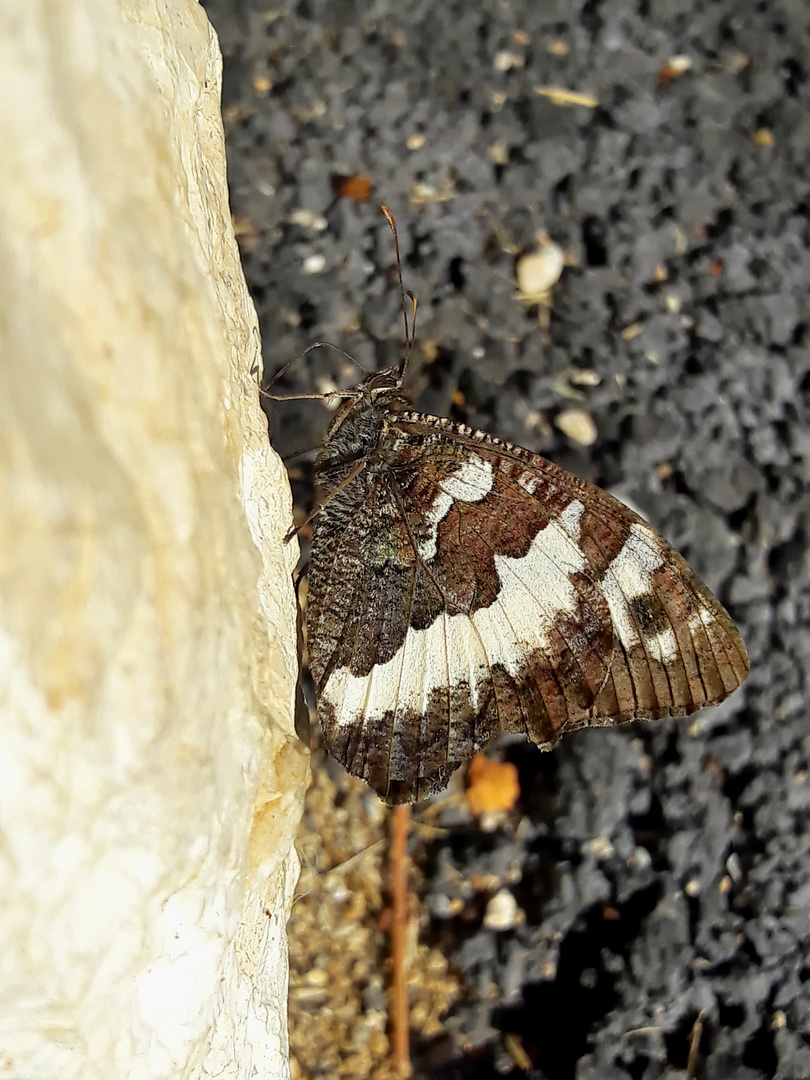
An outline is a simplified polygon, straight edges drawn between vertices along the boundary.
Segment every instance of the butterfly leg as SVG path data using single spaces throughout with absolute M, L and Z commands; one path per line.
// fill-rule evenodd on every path
M 289 543 L 292 538 L 313 519 L 319 513 L 362 472 L 368 462 L 368 458 L 361 458 L 355 464 L 350 472 L 329 494 L 328 498 L 323 501 L 320 505 L 311 511 L 300 525 L 294 527 L 285 535 L 284 542 Z

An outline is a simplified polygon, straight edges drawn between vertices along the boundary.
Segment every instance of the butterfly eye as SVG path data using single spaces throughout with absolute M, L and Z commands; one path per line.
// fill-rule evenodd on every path
M 366 382 L 366 388 L 369 394 L 373 398 L 382 393 L 387 393 L 397 388 L 401 385 L 397 369 L 387 369 L 376 374 Z

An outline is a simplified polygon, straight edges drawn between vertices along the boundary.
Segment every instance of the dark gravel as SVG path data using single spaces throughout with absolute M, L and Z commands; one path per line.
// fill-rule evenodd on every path
M 751 681 L 729 703 L 697 720 L 573 735 L 551 756 L 514 742 L 501 751 L 520 767 L 521 826 L 486 835 L 459 824 L 445 841 L 415 847 L 427 875 L 431 933 L 466 975 L 467 997 L 447 1023 L 447 1039 L 416 1051 L 423 1076 L 522 1075 L 507 1049 L 515 1033 L 533 1064 L 528 1075 L 549 1080 L 645 1080 L 686 1075 L 690 1036 L 699 1013 L 704 1016 L 694 1075 L 710 1080 L 810 1077 L 810 862 L 807 689 L 810 660 L 810 408 L 808 340 L 810 139 L 810 15 L 803 0 L 637 3 L 627 1 L 356 4 L 279 1 L 271 15 L 259 1 L 206 3 L 225 52 L 225 109 L 233 211 L 238 220 L 247 279 L 259 310 L 267 369 L 273 370 L 319 338 L 331 340 L 370 365 L 394 363 L 403 342 L 390 236 L 376 205 L 385 200 L 398 216 L 406 278 L 421 300 L 413 391 L 424 409 L 457 416 L 541 452 L 630 499 L 677 545 L 737 618 L 751 653 Z M 554 293 L 546 341 L 536 312 L 515 300 L 514 257 L 532 248 L 543 229 L 575 259 Z M 472 874 L 506 874 L 526 921 L 512 931 L 485 930 L 481 917 L 450 917 L 448 900 Z M 592 448 L 576 447 L 554 428 L 572 366 L 594 370 L 602 382 L 578 391 L 600 434 Z M 292 403 L 273 417 L 273 441 L 283 453 L 317 443 L 327 418 L 317 403 Z M 283 388 L 315 390 L 327 379 L 358 380 L 340 355 L 321 349 L 295 364 Z M 534 91 L 545 84 L 594 95 L 599 105 L 561 107 Z M 335 197 L 335 178 L 358 175 L 374 183 L 369 203 Z M 311 498 L 305 461 L 295 491 L 303 505 Z M 682 54 L 691 69 L 671 78 L 666 62 Z M 323 256 L 322 273 L 305 272 L 311 256 Z

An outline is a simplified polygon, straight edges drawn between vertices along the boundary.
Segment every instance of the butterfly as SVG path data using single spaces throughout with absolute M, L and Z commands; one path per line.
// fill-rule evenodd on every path
M 612 496 L 529 451 L 449 419 L 416 412 L 402 390 L 410 347 L 406 320 L 406 354 L 401 366 L 371 373 L 342 397 L 314 465 L 320 505 L 314 520 L 306 612 L 309 661 L 326 748 L 351 773 L 364 779 L 388 804 L 416 802 L 444 788 L 455 770 L 501 732 L 521 733 L 546 750 L 576 728 L 686 715 L 722 701 L 746 680 L 749 665 L 747 650 L 729 615 L 682 558 L 649 524 Z M 384 207 L 392 229 L 399 254 L 394 219 Z

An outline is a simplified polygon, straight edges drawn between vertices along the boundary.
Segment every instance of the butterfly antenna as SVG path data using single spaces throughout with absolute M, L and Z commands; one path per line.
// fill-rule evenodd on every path
M 382 205 L 381 209 L 386 218 L 394 238 L 397 268 L 400 289 L 402 310 L 405 329 L 405 351 L 399 374 L 403 379 L 410 360 L 414 342 L 413 331 L 415 327 L 416 300 L 413 294 L 409 291 L 407 295 L 411 298 L 413 305 L 413 324 L 409 330 L 407 313 L 406 296 L 403 283 L 398 236 L 394 215 L 386 205 Z
M 260 395 L 271 400 L 318 399 L 325 401 L 342 396 L 340 391 L 323 394 L 289 395 L 273 395 L 268 391 L 290 367 L 294 362 L 302 358 L 315 349 L 322 347 L 327 347 L 331 348 L 359 367 L 366 375 L 370 374 L 369 370 L 358 360 L 347 352 L 330 342 L 318 341 L 311 345 L 301 353 L 297 354 L 284 364 L 272 377 L 264 387 L 259 387 Z
M 366 375 L 370 374 L 367 368 L 358 360 L 352 355 L 330 342 L 322 341 L 318 341 L 313 343 L 300 353 L 295 355 L 289 360 L 279 369 L 275 373 L 266 385 L 264 389 L 266 390 L 273 386 L 278 379 L 296 362 L 317 348 L 324 347 L 328 347 L 339 353 L 362 370 Z
M 415 295 L 412 291 L 408 290 L 407 295 L 412 304 L 411 329 L 411 348 L 412 350 L 415 340 L 415 333 L 417 313 L 417 299 Z

